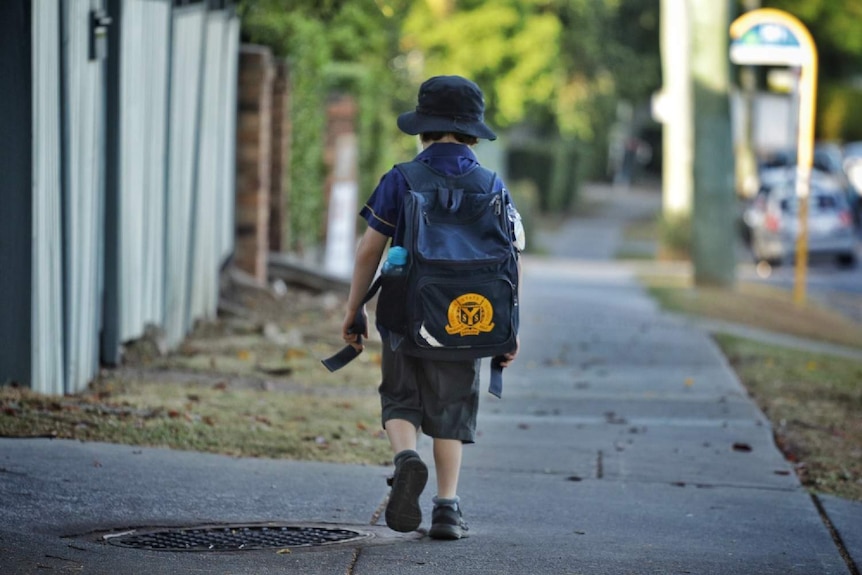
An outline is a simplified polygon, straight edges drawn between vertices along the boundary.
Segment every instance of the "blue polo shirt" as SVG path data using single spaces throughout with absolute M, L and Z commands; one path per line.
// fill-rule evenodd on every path
M 385 174 L 374 191 L 358 214 L 367 221 L 368 225 L 385 236 L 394 237 L 399 223 L 404 194 L 408 191 L 408 185 L 402 174 L 395 167 Z M 424 163 L 438 171 L 447 175 L 459 175 L 468 171 L 478 164 L 475 154 L 468 145 L 457 143 L 433 143 L 414 158 Z M 495 190 L 502 189 L 504 183 L 497 177 L 495 184 Z

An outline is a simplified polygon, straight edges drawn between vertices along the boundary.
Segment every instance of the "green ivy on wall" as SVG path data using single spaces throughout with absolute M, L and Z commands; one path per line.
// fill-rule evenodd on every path
M 287 41 L 291 85 L 290 102 L 291 132 L 291 147 L 287 204 L 287 248 L 301 252 L 320 243 L 323 224 L 323 183 L 326 175 L 323 156 L 325 140 L 327 88 L 324 71 L 329 59 L 323 25 L 315 20 L 297 19 Z

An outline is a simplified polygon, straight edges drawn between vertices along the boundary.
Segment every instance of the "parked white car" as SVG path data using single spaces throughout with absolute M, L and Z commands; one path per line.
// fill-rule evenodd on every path
M 753 230 L 762 225 L 769 196 L 772 191 L 776 186 L 792 179 L 795 175 L 796 170 L 795 166 L 782 166 L 771 168 L 762 169 L 759 175 L 759 185 L 757 193 L 749 200 L 743 203 L 741 214 L 741 229 L 742 237 L 747 245 L 751 245 Z
M 843 166 L 849 180 L 857 195 L 862 196 L 862 141 L 858 142 L 852 142 L 845 145 L 844 148 Z
M 840 265 L 851 266 L 856 263 L 856 239 L 853 218 L 845 190 L 827 178 L 813 177 L 809 197 L 808 226 L 808 255 L 835 257 Z M 755 259 L 766 261 L 773 265 L 791 261 L 795 256 L 799 227 L 798 204 L 795 187 L 795 176 L 773 187 L 765 201 L 762 216 L 751 230 L 751 248 Z

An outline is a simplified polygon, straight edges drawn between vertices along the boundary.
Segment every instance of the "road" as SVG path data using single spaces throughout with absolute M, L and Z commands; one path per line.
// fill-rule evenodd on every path
M 661 210 L 661 192 L 657 184 L 620 188 L 594 183 L 586 185 L 582 192 L 584 208 L 552 229 L 536 231 L 533 239 L 541 251 L 554 256 L 588 260 L 605 260 L 640 252 L 646 254 L 655 253 L 655 242 L 635 242 L 625 237 L 625 229 L 630 223 L 657 218 Z M 832 260 L 813 259 L 807 267 L 806 292 L 810 299 L 836 310 L 850 318 L 862 322 L 862 239 L 857 247 L 858 265 L 851 268 L 840 267 Z M 791 265 L 772 267 L 768 274 L 758 271 L 750 252 L 740 240 L 737 250 L 738 263 L 737 280 L 764 283 L 792 291 L 795 281 L 795 267 Z

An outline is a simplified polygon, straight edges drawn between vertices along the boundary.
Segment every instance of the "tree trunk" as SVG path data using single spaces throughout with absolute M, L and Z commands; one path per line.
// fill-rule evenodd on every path
M 670 220 L 677 216 L 690 216 L 692 207 L 693 181 L 693 155 L 692 98 L 690 64 L 689 60 L 690 46 L 689 0 L 661 0 L 661 50 L 664 81 L 662 92 L 661 113 L 663 125 L 663 211 L 665 218 Z
M 728 51 L 730 0 L 689 0 L 692 29 L 692 72 L 694 103 L 695 150 L 694 171 L 694 200 L 692 224 L 692 258 L 696 285 L 728 286 L 733 284 L 735 275 L 734 177 L 729 99 L 729 58 Z

